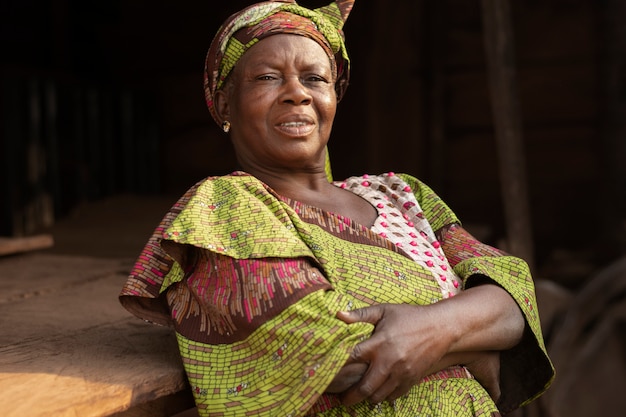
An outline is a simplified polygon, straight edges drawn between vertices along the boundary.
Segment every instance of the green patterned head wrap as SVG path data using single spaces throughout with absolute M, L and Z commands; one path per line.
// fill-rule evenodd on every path
M 298 5 L 294 0 L 285 0 L 281 1 L 269 1 L 254 4 L 230 16 L 219 29 L 212 42 L 206 58 L 204 77 L 204 86 L 206 102 L 213 119 L 220 124 L 214 106 L 215 92 L 220 89 L 238 61 L 248 49 L 265 37 L 277 34 L 294 34 L 307 37 L 317 42 L 327 52 L 336 81 L 335 86 L 338 102 L 342 97 L 349 82 L 349 59 L 345 45 L 342 27 L 352 8 L 354 0 L 338 0 L 324 7 L 312 10 Z

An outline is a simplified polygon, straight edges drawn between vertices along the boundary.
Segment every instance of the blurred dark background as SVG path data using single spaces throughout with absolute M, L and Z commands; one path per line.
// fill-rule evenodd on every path
M 620 415 L 626 383 L 626 179 L 626 2 L 619 0 L 358 0 L 345 28 L 352 65 L 351 85 L 339 107 L 330 147 L 335 178 L 393 170 L 413 174 L 432 186 L 456 212 L 469 230 L 488 243 L 509 249 L 520 242 L 533 267 L 546 344 L 557 369 L 557 381 L 547 394 L 515 416 L 532 417 Z M 228 139 L 214 123 L 204 103 L 202 76 L 205 53 L 220 21 L 252 1 L 90 0 L 0 0 L 0 243 L 50 233 L 54 238 L 53 253 L 134 258 L 167 208 L 191 185 L 207 176 L 227 173 L 237 168 Z M 326 1 L 300 0 L 308 7 L 326 5 Z M 512 6 L 505 14 L 494 13 L 503 3 Z M 2 276 L 0 281 L 10 283 L 13 276 Z
M 49 228 L 85 201 L 97 201 L 117 195 L 177 196 L 202 177 L 230 172 L 236 167 L 229 142 L 206 111 L 202 88 L 203 58 L 220 21 L 251 1 L 173 1 L 1 0 L 0 11 L 2 38 L 0 101 L 0 236 L 26 236 Z M 481 1 L 458 0 L 406 0 L 402 1 L 358 0 L 345 28 L 352 64 L 351 85 L 339 108 L 330 146 L 335 177 L 392 170 L 411 173 L 432 186 L 479 236 L 492 244 L 506 242 L 502 181 L 494 125 L 494 107 L 490 92 Z M 515 75 L 526 176 L 521 179 L 527 187 L 535 265 L 542 275 L 575 289 L 594 270 L 626 253 L 626 153 L 625 6 L 618 0 L 521 0 L 510 3 Z M 301 4 L 314 8 L 327 2 L 301 0 Z

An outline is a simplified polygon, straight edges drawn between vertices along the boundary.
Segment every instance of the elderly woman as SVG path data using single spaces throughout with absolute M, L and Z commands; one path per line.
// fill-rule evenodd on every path
M 174 327 L 187 374 L 200 415 L 319 416 L 491 416 L 505 412 L 534 399 L 549 385 L 554 373 L 542 341 L 532 280 L 525 262 L 474 240 L 459 224 L 458 219 L 430 188 L 409 175 L 389 173 L 332 181 L 326 151 L 337 106 L 347 87 L 350 66 L 341 29 L 354 1 L 340 1 L 312 11 L 289 0 L 257 3 L 231 16 L 219 30 L 207 54 L 204 89 L 211 114 L 232 140 L 241 170 L 222 177 L 210 177 L 193 186 L 166 215 L 139 258 L 120 297 L 124 306 L 141 318 Z

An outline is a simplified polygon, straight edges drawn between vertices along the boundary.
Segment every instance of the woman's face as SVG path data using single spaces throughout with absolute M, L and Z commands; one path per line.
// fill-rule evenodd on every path
M 258 42 L 244 54 L 236 65 L 226 86 L 217 99 L 218 110 L 223 119 L 231 122 L 230 136 L 243 169 L 252 172 L 259 170 L 289 171 L 317 169 L 324 164 L 324 149 L 330 135 L 336 109 L 335 81 L 327 54 L 316 42 L 303 36 L 282 34 L 270 36 Z

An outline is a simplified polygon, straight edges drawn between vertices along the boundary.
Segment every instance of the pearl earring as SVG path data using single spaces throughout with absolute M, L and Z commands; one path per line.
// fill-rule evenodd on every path
M 231 123 L 228 121 L 224 121 L 222 124 L 222 128 L 225 133 L 227 133 L 229 132 L 231 127 Z

